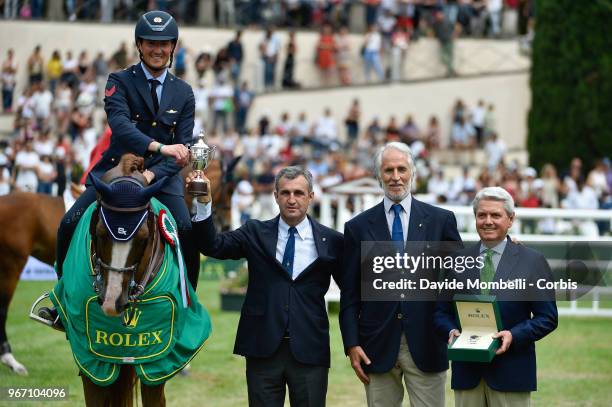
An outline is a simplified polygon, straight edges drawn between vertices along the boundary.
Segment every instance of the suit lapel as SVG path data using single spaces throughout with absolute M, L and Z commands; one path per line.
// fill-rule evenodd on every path
M 426 226 L 428 219 L 428 214 L 424 212 L 421 204 L 417 199 L 412 198 L 408 231 L 408 241 L 426 241 Z
M 309 215 L 308 219 L 310 222 L 313 234 L 313 238 L 314 242 L 317 252 L 317 258 L 302 271 L 295 280 L 301 280 L 305 275 L 310 273 L 314 268 L 313 266 L 321 259 L 327 257 L 328 249 L 328 241 L 329 237 L 327 235 L 323 230 L 318 222 L 314 221 Z
M 146 104 L 150 112 L 154 114 L 153 102 L 151 98 L 151 94 L 149 85 L 142 68 L 140 64 L 132 66 L 132 72 L 135 78 L 134 83 L 137 90 Z
M 499 263 L 493 281 L 508 280 L 512 273 L 518 261 L 519 257 L 519 251 L 517 245 L 512 242 L 508 236 L 506 247 L 502 255 Z
M 158 114 L 159 115 L 168 110 L 168 109 L 176 94 L 175 90 L 176 80 L 174 76 L 169 72 L 167 72 L 167 75 L 163 85 L 162 91 L 162 95 L 159 109 Z
M 372 237 L 372 241 L 390 241 L 391 237 L 388 226 L 383 202 L 381 202 L 373 208 L 374 216 L 370 217 L 369 221 L 371 225 L 369 230 Z

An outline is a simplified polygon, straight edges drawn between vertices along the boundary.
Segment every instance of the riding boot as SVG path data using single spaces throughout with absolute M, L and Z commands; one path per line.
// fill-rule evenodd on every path
M 52 322 L 52 328 L 60 331 L 65 332 L 65 329 L 56 309 L 51 307 L 41 307 L 38 312 L 38 316 L 42 318 Z
M 191 229 L 184 230 L 179 230 L 179 239 L 185 263 L 188 279 L 191 284 L 194 291 L 196 291 L 199 277 L 200 265 L 200 259 L 199 252 L 194 242 Z

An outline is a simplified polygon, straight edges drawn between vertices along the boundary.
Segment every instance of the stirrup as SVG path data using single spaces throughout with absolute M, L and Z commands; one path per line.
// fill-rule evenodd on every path
M 43 301 L 49 298 L 49 293 L 50 292 L 46 291 L 36 299 L 32 305 L 30 310 L 29 317 L 33 320 L 48 326 L 54 329 L 59 331 L 64 332 L 63 326 L 59 318 L 59 312 L 54 321 L 40 317 L 39 313 L 42 307 L 37 309 L 37 306 Z

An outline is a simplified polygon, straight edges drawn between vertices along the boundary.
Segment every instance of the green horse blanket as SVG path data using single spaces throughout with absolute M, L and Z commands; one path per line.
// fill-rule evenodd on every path
M 183 265 L 178 240 L 172 245 L 164 240 L 164 258 L 156 277 L 149 282 L 143 294 L 119 317 L 107 317 L 102 311 L 92 284 L 95 277 L 89 254 L 91 243 L 89 227 L 95 204 L 89 207 L 80 220 L 69 248 L 64 264 L 65 273 L 50 294 L 50 299 L 58 310 L 75 360 L 81 372 L 98 385 L 104 386 L 112 384 L 118 377 L 121 364 L 132 364 L 141 381 L 149 386 L 163 383 L 181 370 L 197 353 L 204 345 L 211 332 L 211 323 L 209 315 L 199 302 L 190 284 L 184 281 Z M 155 199 L 151 199 L 151 205 L 156 215 L 166 212 L 164 227 L 176 232 L 176 225 L 165 206 Z

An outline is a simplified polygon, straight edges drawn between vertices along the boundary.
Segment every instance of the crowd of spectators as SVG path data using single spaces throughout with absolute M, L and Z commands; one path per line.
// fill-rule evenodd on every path
M 401 27 L 413 29 L 417 37 L 433 26 L 435 13 L 440 10 L 454 23 L 461 24 L 463 35 L 478 36 L 500 36 L 504 13 L 513 15 L 505 21 L 513 21 L 520 33 L 526 34 L 534 13 L 535 0 L 247 0 L 217 0 L 212 2 L 212 19 L 219 26 L 265 26 L 271 24 L 292 28 L 305 28 L 320 27 L 327 22 L 337 26 L 349 26 L 355 6 L 362 7 L 365 26 L 381 23 L 388 33 L 394 21 Z M 81 2 L 74 0 L 51 2 L 43 0 L 3 0 L 0 4 L 2 8 L 2 16 L 6 19 L 46 19 L 75 21 L 96 20 L 103 22 L 122 21 L 135 21 L 140 14 L 152 9 L 168 11 L 175 16 L 180 23 L 198 23 L 199 8 L 204 4 L 197 0 L 179 0 L 175 1 L 157 0 L 144 1 L 126 0 L 117 1 L 107 0 Z
M 538 179 L 535 169 L 522 167 L 506 159 L 506 147 L 496 131 L 495 106 L 482 100 L 470 108 L 460 99 L 447 112 L 441 111 L 429 118 L 419 117 L 363 117 L 358 98 L 351 102 L 341 123 L 337 122 L 331 108 L 323 106 L 320 117 L 312 119 L 303 112 L 292 117 L 288 112 L 264 114 L 247 127 L 247 116 L 256 96 L 246 81 L 241 80 L 245 52 L 256 52 L 260 56 L 265 86 L 270 90 L 279 84 L 288 89 L 301 86 L 294 76 L 296 47 L 295 32 L 290 32 L 284 43 L 271 25 L 262 31 L 256 51 L 243 49 L 240 30 L 227 44 L 217 51 L 207 47 L 195 53 L 179 41 L 176 49 L 173 69 L 177 76 L 185 78 L 188 69 L 194 69 L 196 79 L 193 84 L 196 106 L 194 136 L 204 129 L 226 160 L 238 155 L 243 157 L 236 173 L 239 182 L 234 201 L 241 213 L 241 218 L 264 217 L 275 208 L 271 195 L 275 170 L 285 164 L 304 164 L 314 173 L 319 198 L 323 188 L 372 174 L 369 164 L 375 150 L 385 142 L 399 140 L 410 145 L 417 159 L 418 172 L 415 192 L 429 194 L 432 201 L 465 205 L 476 191 L 483 186 L 500 185 L 511 192 L 520 206 L 543 207 L 594 208 L 610 206 L 610 162 L 604 159 L 591 171 L 568 172 L 569 177 L 552 175 L 559 171 L 546 165 Z M 3 111 L 14 116 L 13 132 L 0 148 L 0 194 L 15 189 L 62 195 L 66 189 L 66 179 L 79 181 L 78 174 L 89 166 L 90 152 L 101 136 L 106 123 L 95 115 L 101 105 L 104 86 L 108 73 L 139 61 L 135 50 L 123 42 L 111 56 L 98 53 L 92 60 L 86 51 L 55 50 L 47 61 L 40 47 L 36 47 L 26 61 L 16 61 L 11 49 L 2 64 Z M 366 34 L 361 52 L 366 72 L 375 74 L 379 79 L 393 75 L 393 70 L 382 66 L 380 49 L 387 48 L 390 57 L 401 57 L 416 34 L 414 27 L 401 25 L 396 16 L 384 11 Z M 347 27 L 324 23 L 316 47 L 316 63 L 322 71 L 322 85 L 333 83 L 335 76 L 343 84 L 351 84 L 350 42 L 346 39 Z M 484 149 L 487 162 L 467 168 L 459 177 L 445 177 L 443 168 L 436 160 L 435 151 L 442 148 L 457 151 Z M 27 70 L 28 83 L 20 95 L 14 95 L 19 70 Z M 452 125 L 449 134 L 441 134 L 440 116 L 451 116 Z M 534 230 L 546 233 L 560 228 L 544 224 L 532 226 Z M 281 78 L 275 78 L 279 62 L 283 66 Z

